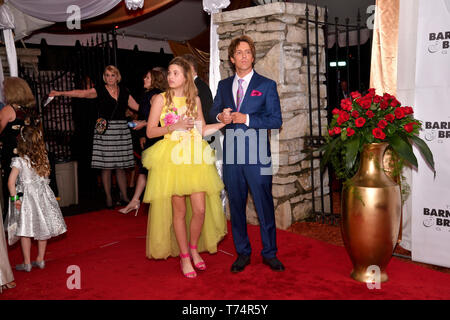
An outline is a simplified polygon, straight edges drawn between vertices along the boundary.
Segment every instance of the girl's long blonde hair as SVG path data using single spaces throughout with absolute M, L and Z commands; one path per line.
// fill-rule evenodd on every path
M 188 117 L 192 117 L 197 118 L 196 102 L 196 98 L 198 94 L 198 91 L 193 78 L 190 65 L 184 58 L 180 57 L 174 57 L 168 65 L 177 65 L 181 67 L 183 71 L 183 74 L 186 80 L 183 90 L 184 94 L 186 97 L 186 103 L 187 109 L 186 114 Z M 166 106 L 169 107 L 173 104 L 173 90 L 169 87 L 166 94 Z
M 20 134 L 18 137 L 17 148 L 19 156 L 23 158 L 28 157 L 30 162 L 31 167 L 36 171 L 39 176 L 44 177 L 48 177 L 50 173 L 50 166 L 44 141 L 42 134 L 42 132 L 39 127 L 32 125 L 28 126 L 21 127 Z

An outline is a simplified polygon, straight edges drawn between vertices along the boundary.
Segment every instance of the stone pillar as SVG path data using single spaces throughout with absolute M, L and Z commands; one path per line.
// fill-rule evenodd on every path
M 283 124 L 279 137 L 279 150 L 272 150 L 272 154 L 279 157 L 280 168 L 273 178 L 273 191 L 277 228 L 286 229 L 294 222 L 308 218 L 312 212 L 312 192 L 316 198 L 316 208 L 321 208 L 319 184 L 320 178 L 319 161 L 315 159 L 313 167 L 315 186 L 313 191 L 311 180 L 311 161 L 306 159 L 304 141 L 303 137 L 311 135 L 309 120 L 308 65 L 305 13 L 306 4 L 277 2 L 269 4 L 215 14 L 212 21 L 218 25 L 221 75 L 223 79 L 234 74 L 228 59 L 228 47 L 232 39 L 243 34 L 250 36 L 254 41 L 256 46 L 255 71 L 277 82 L 282 111 Z M 326 112 L 326 85 L 324 85 L 326 68 L 323 30 L 319 29 L 319 49 L 316 53 L 314 24 L 309 24 L 310 50 L 311 98 L 313 113 L 313 135 L 319 135 L 318 120 L 318 112 L 316 54 L 319 55 L 320 104 L 322 133 L 327 125 Z M 258 220 L 251 197 L 247 206 L 247 221 L 251 224 L 258 224 Z M 324 174 L 324 193 L 329 197 L 328 177 Z M 319 8 L 319 21 L 323 21 L 324 9 Z M 309 5 L 310 19 L 314 12 L 314 7 Z M 325 203 L 329 205 L 329 199 Z

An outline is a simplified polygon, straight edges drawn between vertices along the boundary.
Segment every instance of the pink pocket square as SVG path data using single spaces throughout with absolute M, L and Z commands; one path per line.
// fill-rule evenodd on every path
M 260 91 L 254 90 L 251 92 L 251 96 L 261 96 L 262 94 Z

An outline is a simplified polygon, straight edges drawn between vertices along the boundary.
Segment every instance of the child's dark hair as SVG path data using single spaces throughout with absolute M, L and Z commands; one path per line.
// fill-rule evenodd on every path
M 28 157 L 30 162 L 31 167 L 36 171 L 39 176 L 45 177 L 49 176 L 50 172 L 50 166 L 44 141 L 43 137 L 42 132 L 38 126 L 32 125 L 25 125 L 20 129 L 20 133 L 17 139 L 17 148 L 19 156 L 23 158 Z

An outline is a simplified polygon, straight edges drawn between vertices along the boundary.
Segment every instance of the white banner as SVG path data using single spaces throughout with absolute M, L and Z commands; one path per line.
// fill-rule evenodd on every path
M 412 106 L 416 105 L 414 100 L 415 96 L 416 51 L 417 45 L 418 5 L 418 0 L 400 0 L 398 34 L 398 46 L 397 67 L 397 81 L 396 85 L 397 98 L 401 101 L 403 105 Z M 402 210 L 402 238 L 400 246 L 412 252 L 412 242 L 411 238 L 412 228 L 412 197 L 409 195 L 405 200 Z M 408 185 L 412 186 L 412 170 L 408 167 L 403 170 L 403 175 L 406 179 Z
M 412 259 L 421 262 L 450 267 L 450 187 L 449 183 L 450 179 L 450 0 L 433 0 L 432 6 L 428 0 L 419 0 L 416 59 L 415 102 L 415 117 L 423 122 L 423 129 L 420 135 L 427 143 L 434 155 L 436 171 L 436 178 L 423 160 L 420 154 L 416 152 L 419 165 L 418 171 L 413 171 L 412 198 Z

